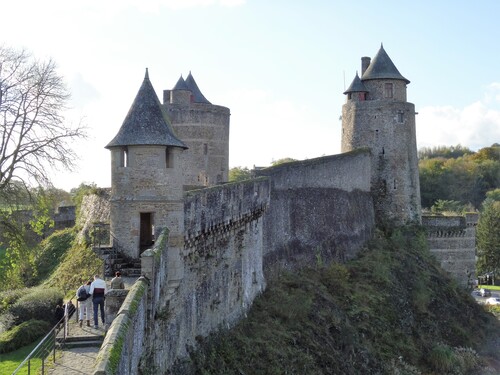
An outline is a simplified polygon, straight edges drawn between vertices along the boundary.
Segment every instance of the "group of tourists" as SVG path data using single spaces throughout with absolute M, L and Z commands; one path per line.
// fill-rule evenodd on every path
M 104 303 L 107 290 L 106 282 L 97 275 L 95 275 L 93 281 L 86 281 L 79 287 L 76 293 L 76 298 L 78 302 L 79 318 L 79 324 L 81 328 L 83 325 L 83 321 L 86 320 L 86 325 L 90 327 L 91 305 L 93 308 L 93 316 L 94 328 L 98 330 L 99 324 L 98 325 L 99 310 L 103 327 L 105 323 Z M 115 273 L 115 277 L 111 281 L 111 289 L 124 289 L 124 283 L 119 271 Z

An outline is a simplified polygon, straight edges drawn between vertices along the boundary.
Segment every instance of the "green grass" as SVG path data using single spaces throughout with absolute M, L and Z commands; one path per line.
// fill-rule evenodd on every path
M 0 374 L 11 374 L 19 365 L 31 352 L 41 340 L 37 340 L 35 343 L 31 344 L 9 353 L 5 354 L 0 354 Z M 33 362 L 32 361 L 30 365 L 31 369 L 31 373 L 36 374 L 38 369 L 41 368 L 41 361 L 39 358 L 35 358 Z M 27 367 L 18 373 L 21 374 L 27 374 Z
M 500 286 L 494 285 L 478 285 L 478 289 L 484 288 L 485 289 L 491 290 L 500 291 Z

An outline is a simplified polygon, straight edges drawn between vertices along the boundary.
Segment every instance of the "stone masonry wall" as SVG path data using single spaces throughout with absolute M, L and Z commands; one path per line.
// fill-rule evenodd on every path
M 228 180 L 229 164 L 229 126 L 230 112 L 228 108 L 211 104 L 186 102 L 176 103 L 164 102 L 175 133 L 189 147 L 180 156 L 184 184 L 186 189 L 217 185 Z
M 187 356 L 187 348 L 196 346 L 196 338 L 205 336 L 221 327 L 230 327 L 248 310 L 256 296 L 264 289 L 265 283 L 262 264 L 262 231 L 263 216 L 269 204 L 269 181 L 265 178 L 240 183 L 228 184 L 207 189 L 192 191 L 185 195 L 185 243 L 182 255 L 184 271 L 182 280 L 173 292 L 165 283 L 169 278 L 169 265 L 162 261 L 157 266 L 168 274 L 157 274 L 151 299 L 156 302 L 152 314 L 153 318 L 149 351 L 153 354 L 149 364 L 162 369 L 169 368 L 175 360 Z M 162 258 L 167 258 L 169 250 L 168 248 Z
M 475 279 L 475 249 L 476 245 L 475 240 L 476 227 L 478 219 L 478 214 L 468 214 L 465 216 L 422 216 L 422 223 L 427 230 L 428 234 L 428 242 L 431 253 L 435 255 L 441 266 L 445 270 L 462 286 L 468 286 L 471 281 Z
M 373 203 L 370 191 L 370 152 L 365 149 L 343 154 L 285 164 L 259 171 L 258 174 L 269 176 L 271 183 L 270 208 L 264 217 L 264 266 L 266 279 L 281 269 L 291 269 L 335 260 L 342 261 L 353 257 L 359 249 L 371 236 L 374 226 L 374 216 Z

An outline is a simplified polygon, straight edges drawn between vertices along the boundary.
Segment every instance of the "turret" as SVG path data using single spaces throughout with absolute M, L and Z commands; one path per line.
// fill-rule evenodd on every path
M 182 175 L 179 163 L 180 154 L 188 147 L 175 135 L 164 108 L 159 100 L 149 79 L 148 70 L 133 103 L 121 127 L 115 137 L 106 146 L 111 152 L 112 187 L 111 192 L 111 227 L 113 246 L 128 257 L 137 259 L 141 252 L 152 246 L 159 231 L 167 226 L 170 231 L 170 239 L 175 240 L 183 237 L 183 206 Z
M 163 95 L 164 105 L 176 133 L 190 149 L 182 154 L 180 162 L 182 166 L 184 185 L 185 190 L 200 188 L 227 182 L 229 167 L 229 124 L 230 112 L 228 108 L 211 104 L 201 92 L 191 72 L 184 81 L 182 75 L 172 90 L 165 90 Z
M 372 61 L 366 57 L 362 57 L 361 78 L 356 75 L 350 87 L 343 93 L 348 96 L 342 112 L 342 153 L 363 147 L 370 147 L 372 155 L 371 182 L 378 225 L 399 225 L 407 223 L 420 223 L 421 219 L 420 194 L 415 124 L 415 109 L 413 104 L 406 101 L 406 86 L 410 81 L 402 76 L 382 46 Z

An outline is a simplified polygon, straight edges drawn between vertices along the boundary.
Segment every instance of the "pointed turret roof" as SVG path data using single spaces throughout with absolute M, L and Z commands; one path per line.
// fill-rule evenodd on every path
M 201 92 L 196 83 L 190 71 L 185 81 L 186 84 L 188 88 L 192 92 L 193 96 L 193 101 L 197 103 L 202 103 L 211 104 L 204 96 Z
M 348 88 L 344 93 L 345 94 L 346 94 L 354 92 L 369 92 L 369 91 L 365 86 L 359 77 L 357 72 L 356 71 L 356 75 L 352 82 Z
M 384 49 L 382 44 L 376 56 L 373 59 L 361 78 L 362 81 L 368 80 L 379 79 L 391 79 L 404 80 L 407 84 L 411 82 L 404 77 L 403 77 L 398 70 Z
M 173 89 L 174 90 L 190 90 L 186 83 L 186 82 L 181 75 L 179 79 Z
M 160 145 L 180 147 L 186 149 L 186 145 L 175 136 L 165 111 L 158 98 L 149 78 L 148 70 L 146 69 L 145 78 L 127 115 L 121 127 L 116 135 L 106 148 L 134 145 Z

